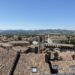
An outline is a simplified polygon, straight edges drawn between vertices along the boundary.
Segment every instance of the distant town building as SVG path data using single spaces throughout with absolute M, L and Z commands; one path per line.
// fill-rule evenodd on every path
M 8 43 L 12 44 L 14 46 L 28 46 L 30 43 L 27 41 L 12 41 Z

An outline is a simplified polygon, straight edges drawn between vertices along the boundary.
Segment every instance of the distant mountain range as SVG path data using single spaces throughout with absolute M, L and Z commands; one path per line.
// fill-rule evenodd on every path
M 9 35 L 7 34 L 13 35 L 13 34 L 17 35 L 24 34 L 22 35 L 27 35 L 38 34 L 51 33 L 55 33 L 68 34 L 75 34 L 75 30 L 67 30 L 55 29 L 43 29 L 39 30 L 0 30 L 0 34 L 3 35 Z

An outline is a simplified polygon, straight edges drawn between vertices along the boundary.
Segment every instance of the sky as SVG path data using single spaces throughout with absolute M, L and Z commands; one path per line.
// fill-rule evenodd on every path
M 0 0 L 0 30 L 16 29 L 30 30 L 43 29 L 62 29 L 75 30 L 75 0 Z

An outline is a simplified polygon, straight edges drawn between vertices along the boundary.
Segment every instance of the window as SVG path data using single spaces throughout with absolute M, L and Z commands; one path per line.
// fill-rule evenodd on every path
M 38 72 L 38 68 L 36 67 L 32 67 L 32 73 L 37 73 Z

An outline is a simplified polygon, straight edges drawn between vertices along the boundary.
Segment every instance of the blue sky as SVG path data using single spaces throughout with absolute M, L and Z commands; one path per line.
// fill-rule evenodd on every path
M 75 0 L 0 0 L 0 29 L 4 30 L 9 29 L 23 29 L 27 30 L 32 29 L 64 29 L 75 30 Z

